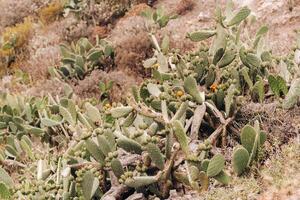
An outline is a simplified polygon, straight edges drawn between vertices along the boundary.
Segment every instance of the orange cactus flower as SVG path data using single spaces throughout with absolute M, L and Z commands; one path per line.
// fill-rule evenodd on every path
M 180 90 L 179 89 L 176 93 L 176 96 L 179 97 L 180 97 L 184 95 L 184 92 Z
M 216 92 L 217 90 L 218 85 L 215 83 L 214 83 L 210 86 L 210 90 L 213 92 Z

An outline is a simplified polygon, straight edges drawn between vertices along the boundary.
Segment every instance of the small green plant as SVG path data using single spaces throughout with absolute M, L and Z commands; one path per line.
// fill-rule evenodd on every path
M 109 63 L 108 60 L 113 58 L 114 54 L 112 46 L 110 46 L 108 42 L 104 40 L 97 41 L 97 43 L 95 46 L 91 44 L 87 38 L 82 38 L 75 44 L 73 43 L 69 46 L 63 44 L 60 46 L 62 59 L 61 60 L 61 66 L 57 69 L 53 67 L 49 68 L 50 75 L 61 77 L 63 79 L 68 79 L 73 78 L 82 79 L 93 70 L 97 68 L 106 68 L 106 62 Z
M 155 10 L 151 9 L 148 9 L 140 14 L 149 20 L 153 23 L 158 25 L 161 28 L 165 27 L 171 19 L 173 19 L 177 17 L 175 16 L 170 16 L 164 13 L 163 9 L 161 8 L 159 8 Z
M 254 128 L 253 126 L 247 125 L 242 129 L 240 138 L 242 146 L 238 146 L 234 149 L 232 159 L 232 163 L 234 171 L 237 175 L 241 175 L 253 162 L 253 161 L 257 161 L 259 160 L 259 156 L 262 146 L 263 145 L 265 141 L 267 136 L 265 132 L 261 131 L 259 127 L 259 124 L 256 120 Z
M 109 93 L 112 88 L 114 83 L 112 82 L 114 81 L 108 81 L 107 83 L 100 81 L 99 84 L 99 89 L 101 93 L 99 98 L 102 103 L 104 104 L 109 103 L 110 97 L 109 98 Z

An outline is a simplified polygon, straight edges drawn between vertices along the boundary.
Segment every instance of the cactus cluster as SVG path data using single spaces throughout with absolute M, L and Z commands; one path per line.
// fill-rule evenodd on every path
M 261 147 L 265 141 L 267 136 L 265 132 L 260 130 L 259 125 L 259 124 L 256 120 L 254 127 L 247 125 L 242 129 L 240 137 L 241 143 L 243 145 L 235 147 L 232 157 L 232 164 L 234 172 L 238 175 L 240 175 L 245 171 L 247 167 L 249 167 L 253 161 L 258 161 L 259 159 L 259 154 L 261 150 Z
M 107 68 L 108 63 L 112 60 L 114 56 L 114 52 L 112 47 L 107 41 L 103 40 L 98 40 L 96 45 L 91 44 L 87 38 L 80 38 L 75 45 L 73 42 L 70 46 L 63 44 L 60 45 L 61 53 L 61 63 L 58 68 L 54 67 L 49 67 L 49 73 L 54 76 L 60 77 L 65 80 L 73 78 L 82 79 L 93 70 L 96 68 Z
M 101 105 L 95 105 L 90 101 L 77 98 L 69 86 L 65 85 L 65 95 L 61 97 L 46 96 L 40 98 L 26 97 L 5 93 L 0 96 L 0 164 L 0 197 L 4 199 L 38 199 L 42 197 L 46 199 L 98 199 L 112 194 L 111 190 L 122 187 L 127 196 L 134 191 L 167 199 L 171 189 L 175 189 L 182 185 L 198 192 L 207 190 L 213 180 L 225 185 L 229 184 L 231 179 L 226 159 L 220 152 L 226 151 L 228 138 L 233 139 L 229 133 L 231 124 L 239 105 L 239 98 L 248 93 L 262 101 L 265 93 L 263 79 L 269 75 L 267 68 L 274 62 L 272 54 L 264 49 L 260 43 L 266 30 L 263 26 L 257 33 L 251 48 L 239 40 L 240 25 L 251 12 L 245 7 L 235 14 L 230 14 L 230 5 L 226 17 L 217 9 L 217 30 L 195 32 L 187 36 L 196 42 L 214 36 L 210 49 L 204 45 L 196 52 L 182 55 L 175 50 L 170 50 L 168 36 L 159 43 L 154 35 L 150 35 L 155 48 L 153 57 L 144 61 L 144 67 L 152 70 L 152 76 L 133 88 L 132 93 L 124 104 L 107 101 Z M 112 48 L 106 43 L 98 42 L 95 47 L 86 39 L 82 39 L 69 47 L 62 45 L 62 63 L 59 69 L 52 68 L 50 72 L 54 75 L 66 79 L 76 77 L 81 79 L 91 70 L 101 66 L 103 59 L 113 56 Z M 235 148 L 232 157 L 233 170 L 239 176 L 255 162 L 259 160 L 262 145 L 266 139 L 266 134 L 259 129 L 259 124 L 255 123 L 254 127 L 248 125 L 243 128 L 240 135 L 241 145 Z M 274 93 L 291 95 L 295 100 L 295 92 L 287 92 L 284 86 L 277 89 L 271 86 Z M 16 165 L 18 172 L 17 180 L 12 180 L 9 174 L 9 165 Z M 101 84 L 100 88 L 105 93 L 110 84 Z M 290 90 L 298 92 L 299 85 L 295 84 Z M 273 76 L 271 81 L 281 81 L 279 77 Z M 45 157 L 40 149 L 50 151 Z M 32 147 L 37 144 L 37 148 Z

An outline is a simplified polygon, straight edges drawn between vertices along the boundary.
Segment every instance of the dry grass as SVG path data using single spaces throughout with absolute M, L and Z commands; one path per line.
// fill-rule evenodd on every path
M 2 33 L 3 43 L 11 43 L 12 45 L 12 49 L 20 48 L 26 44 L 28 42 L 29 38 L 32 28 L 33 25 L 32 20 L 31 18 L 26 18 L 23 23 L 20 23 L 14 26 L 5 28 L 4 32 Z
M 98 70 L 94 70 L 92 73 L 83 80 L 80 81 L 73 86 L 74 92 L 81 98 L 99 98 L 100 95 L 99 84 L 100 81 L 104 82 L 113 81 L 114 83 L 112 88 L 110 92 L 111 101 L 116 102 L 120 102 L 120 101 L 125 99 L 127 95 L 130 91 L 130 88 L 138 82 L 136 77 L 127 74 L 121 71 L 113 71 L 108 73 L 103 71 Z
M 63 12 L 64 6 L 63 2 L 60 0 L 56 0 L 54 1 L 48 5 L 40 9 L 39 14 L 40 20 L 45 24 L 50 23 L 57 19 L 62 13 Z
M 116 68 L 125 72 L 129 74 L 134 74 L 141 77 L 147 74 L 142 64 L 142 61 L 148 58 L 153 54 L 152 50 L 152 46 L 145 24 L 145 18 L 138 16 L 131 16 L 119 21 L 114 28 L 111 33 L 109 40 L 114 42 L 116 56 L 115 60 Z
M 195 0 L 181 0 L 177 5 L 174 11 L 177 15 L 183 15 L 190 11 L 194 8 L 195 4 Z

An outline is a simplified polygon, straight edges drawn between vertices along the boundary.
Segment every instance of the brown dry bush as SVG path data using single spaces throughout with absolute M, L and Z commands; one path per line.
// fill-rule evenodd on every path
M 51 23 L 52 22 L 57 19 L 58 19 L 59 16 L 62 15 L 64 8 L 64 3 L 60 0 L 55 0 L 48 5 L 40 9 L 38 13 L 41 21 L 45 24 Z
M 110 92 L 110 96 L 112 101 L 117 101 L 123 100 L 126 96 L 126 95 L 130 90 L 131 86 L 135 85 L 138 82 L 136 77 L 132 76 L 129 75 L 121 71 L 113 71 L 108 73 L 100 70 L 94 70 L 92 73 L 83 80 L 82 80 L 75 84 L 77 85 L 73 85 L 73 87 L 75 94 L 79 96 L 81 98 L 99 98 L 100 94 L 99 85 L 100 81 L 104 82 L 113 81 L 114 83 L 112 88 Z
M 0 33 L 5 27 L 15 25 L 13 24 L 19 23 L 26 17 L 32 15 L 34 15 L 37 10 L 41 7 L 45 5 L 50 1 L 48 0 L 0 0 L 0 11 L 1 15 L 0 20 Z
M 56 95 L 60 96 L 60 97 L 64 95 L 64 84 L 56 79 L 48 79 L 50 80 L 45 80 L 36 82 L 34 86 L 30 88 L 26 91 L 26 95 L 35 96 L 41 97 L 46 96 L 49 94 L 53 95 L 51 96 L 56 96 Z
M 178 15 L 183 15 L 185 14 L 193 9 L 195 5 L 195 1 L 193 0 L 181 0 L 177 5 L 174 11 L 172 11 Z
M 114 42 L 116 56 L 115 60 L 116 68 L 123 71 L 128 73 L 128 74 L 132 73 L 145 76 L 147 73 L 144 68 L 142 64 L 143 60 L 152 56 L 153 52 L 152 51 L 152 45 L 150 40 L 148 34 L 145 24 L 145 19 L 139 16 L 133 16 L 120 20 L 112 31 L 109 40 Z

